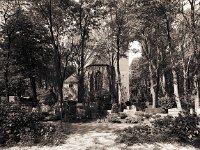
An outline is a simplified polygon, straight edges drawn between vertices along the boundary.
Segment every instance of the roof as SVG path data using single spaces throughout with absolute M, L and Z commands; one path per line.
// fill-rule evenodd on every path
M 74 75 L 72 75 L 66 79 L 65 79 L 64 83 L 77 83 L 78 81 L 78 80 L 77 76 L 73 74 Z
M 109 60 L 106 53 L 105 57 L 102 53 L 101 55 L 97 54 L 94 56 L 93 57 L 90 61 L 89 61 L 87 66 L 100 64 L 101 65 L 108 65 L 109 64 Z

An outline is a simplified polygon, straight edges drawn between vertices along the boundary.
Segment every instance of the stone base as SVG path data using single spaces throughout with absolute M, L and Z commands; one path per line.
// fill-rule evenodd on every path
M 164 110 L 161 108 L 146 108 L 145 111 L 145 113 L 152 114 L 164 113 Z
M 196 114 L 199 115 L 200 115 L 200 108 L 199 108 L 195 110 Z
M 110 115 L 111 114 L 111 110 L 107 110 L 107 114 Z
M 133 110 L 124 109 L 124 111 L 123 112 L 127 114 L 127 116 L 131 117 L 135 116 L 135 112 L 137 111 Z
M 168 109 L 168 115 L 170 115 L 174 117 L 177 117 L 181 111 L 182 110 L 175 108 L 171 108 L 173 109 Z

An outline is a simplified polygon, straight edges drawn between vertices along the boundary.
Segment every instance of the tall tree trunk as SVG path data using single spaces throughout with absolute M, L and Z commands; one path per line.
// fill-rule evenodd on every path
M 183 83 L 184 81 L 183 85 L 184 95 L 187 96 L 188 94 L 187 81 L 188 80 L 187 73 L 184 68 L 183 70 L 183 76 L 184 78 Z
M 161 79 L 161 87 L 163 96 L 166 97 L 167 95 L 166 88 L 166 84 L 165 73 L 163 71 L 163 73 L 160 79 Z
M 118 29 L 116 36 L 117 34 L 116 38 L 117 37 L 116 41 L 117 47 L 117 52 L 116 57 L 117 61 L 116 59 L 117 67 L 117 78 L 118 82 L 117 87 L 117 101 L 120 105 L 121 101 L 121 80 L 120 65 L 120 36 L 121 30 L 119 26 Z M 117 18 L 117 14 L 116 12 L 116 16 Z
M 9 67 L 10 59 L 10 55 L 11 51 L 10 53 L 11 49 L 11 32 L 10 34 L 7 28 L 8 43 L 7 47 L 7 51 L 8 49 L 6 60 L 5 70 L 4 75 L 5 83 L 6 97 L 8 103 L 9 101 L 10 92 L 9 87 Z M 6 24 L 6 19 L 5 22 Z
M 63 91 L 62 91 L 64 76 L 62 76 L 61 65 L 61 61 L 58 43 L 56 43 L 56 39 L 54 33 L 53 27 L 52 8 L 52 0 L 49 0 L 49 28 L 51 36 L 51 40 L 53 45 L 54 51 L 54 65 L 55 69 L 54 67 L 56 74 L 56 83 L 57 81 L 56 86 L 58 87 L 58 91 L 60 103 L 60 112 L 61 126 L 62 128 L 62 122 L 64 110 L 63 107 Z
M 177 75 L 175 69 L 175 60 L 173 55 L 172 55 L 174 51 L 174 46 L 172 45 L 171 30 L 171 26 L 170 22 L 166 13 L 165 14 L 166 23 L 167 31 L 167 36 L 170 52 L 170 59 L 172 66 L 173 64 L 172 68 L 173 82 L 174 93 L 175 99 L 177 106 L 178 109 L 182 110 L 181 103 L 179 95 L 178 83 L 177 79 Z
M 155 100 L 156 98 L 155 106 L 156 108 L 157 104 L 159 95 L 160 83 L 160 70 L 158 66 L 156 73 L 156 93 Z
M 150 77 L 150 89 L 152 100 L 152 108 L 156 108 L 156 95 L 154 87 L 153 76 L 153 71 L 151 65 L 151 63 L 149 63 L 149 67 Z
M 118 92 L 118 96 L 117 100 L 119 104 L 121 101 L 121 96 L 120 98 L 121 92 L 120 94 L 121 90 L 121 79 L 120 66 L 119 62 L 120 58 L 119 54 L 120 56 L 119 49 L 118 47 L 117 54 L 117 73 L 118 85 L 117 83 L 118 88 L 117 86 Z
M 83 12 L 82 8 L 83 4 L 83 0 L 81 0 L 80 3 L 81 3 L 80 6 L 79 23 L 79 27 L 81 39 L 80 45 L 81 47 L 80 69 L 79 79 L 78 90 L 79 91 L 78 94 L 78 101 L 80 102 L 84 102 L 85 96 L 85 84 L 84 86 L 85 78 L 85 46 L 86 36 L 88 21 L 88 17 L 87 15 L 84 19 L 82 16 Z M 83 22 L 85 23 L 83 26 Z
M 35 77 L 30 76 L 29 78 L 30 78 L 31 87 L 33 99 L 35 101 L 37 101 L 37 95 L 36 84 Z
M 189 0 L 191 10 L 190 15 L 191 19 L 191 23 L 192 37 L 192 41 L 193 51 L 194 59 L 195 59 L 194 61 L 196 65 L 195 68 L 194 75 L 195 73 L 194 78 L 194 83 L 195 99 L 195 109 L 198 114 L 199 112 L 198 113 L 199 103 L 199 92 L 198 79 L 197 75 L 198 77 L 198 71 L 199 73 L 198 68 L 199 67 L 198 64 L 199 59 L 198 56 L 198 52 L 199 54 L 197 43 L 198 42 L 196 38 L 199 35 L 197 34 L 196 33 L 196 25 L 195 20 L 198 18 L 195 18 L 195 2 L 197 1 L 193 0 Z
M 173 69 L 172 70 L 173 80 L 174 94 L 177 107 L 179 110 L 182 110 L 180 98 L 179 96 L 178 83 L 176 71 Z
M 9 72 L 8 69 L 7 64 L 6 66 L 4 76 L 5 81 L 5 85 L 6 95 L 7 102 L 9 102 L 9 96 L 10 92 L 9 89 L 9 85 L 8 72 Z
M 199 106 L 199 86 L 197 77 L 195 74 L 194 80 L 195 94 L 195 110 L 198 114 Z

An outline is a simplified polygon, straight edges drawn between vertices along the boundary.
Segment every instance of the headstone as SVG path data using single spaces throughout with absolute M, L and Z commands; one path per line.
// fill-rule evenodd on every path
M 111 114 L 111 110 L 107 110 L 107 114 Z
M 9 96 L 9 102 L 13 102 L 14 104 L 15 100 L 15 96 Z
M 50 106 L 42 104 L 41 107 L 41 111 L 46 113 L 47 112 L 50 110 Z
M 133 105 L 131 106 L 129 107 L 131 108 L 126 109 L 125 108 L 123 112 L 127 114 L 127 116 L 131 116 L 130 117 L 135 115 L 136 109 L 137 108 Z
M 170 108 L 172 109 L 168 109 L 168 115 L 170 115 L 174 117 L 177 117 L 181 111 L 182 110 L 180 110 L 176 108 Z
M 199 108 L 195 110 L 196 114 L 199 115 L 200 115 L 200 108 Z

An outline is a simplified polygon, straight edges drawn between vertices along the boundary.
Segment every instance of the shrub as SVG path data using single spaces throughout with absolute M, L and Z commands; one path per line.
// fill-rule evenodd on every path
M 144 116 L 144 117 L 148 119 L 153 116 L 152 115 L 152 114 L 145 113 Z
M 118 143 L 124 143 L 128 145 L 132 145 L 138 143 L 143 143 L 151 140 L 150 136 L 151 130 L 151 128 L 147 125 L 145 126 L 137 126 L 125 128 L 126 129 L 122 130 L 118 136 L 115 141 Z
M 187 113 L 188 114 L 180 114 L 178 117 L 174 118 L 170 116 L 167 116 L 163 118 L 159 118 L 154 120 L 151 127 L 147 125 L 145 126 L 136 126 L 127 128 L 121 131 L 118 131 L 118 136 L 116 140 L 116 142 L 125 143 L 129 145 L 131 145 L 137 143 L 146 143 L 163 142 L 173 142 L 175 141 L 192 144 L 192 145 L 199 146 L 200 136 L 200 130 L 197 126 L 197 119 L 196 115 L 191 115 Z
M 175 118 L 169 116 L 165 117 L 162 119 L 156 119 L 153 123 L 154 129 L 158 130 L 157 131 L 157 132 L 161 132 L 164 134 L 169 134 L 174 137 L 179 139 L 180 141 L 189 142 L 193 142 L 198 139 L 200 139 L 200 133 L 199 135 L 200 130 L 197 126 L 198 122 L 197 120 L 197 116 L 195 115 L 191 115 L 188 113 L 184 114 L 179 114 L 179 116 Z
M 144 112 L 140 111 L 137 111 L 136 110 L 135 115 L 140 116 L 144 116 Z
M 27 107 L 20 106 L 15 104 L 7 103 L 0 105 L 0 145 L 3 146 L 13 146 L 18 144 L 29 145 L 33 145 L 41 143 L 42 144 L 48 144 L 53 143 L 49 140 L 51 139 L 52 140 L 56 139 L 53 135 L 58 132 L 54 125 L 50 125 L 41 123 L 42 115 L 41 113 L 35 112 L 29 112 Z M 51 136 L 52 138 L 47 139 L 48 136 Z M 54 141 L 53 144 L 57 143 L 59 143 Z
M 120 113 L 119 115 L 121 119 L 125 119 L 127 116 L 127 114 L 125 113 Z
M 112 104 L 111 112 L 114 113 L 118 113 L 119 112 L 119 108 L 117 103 L 113 103 L 115 104 Z
M 118 115 L 112 114 L 108 115 L 107 118 L 108 122 L 113 123 L 121 123 L 120 119 L 119 119 Z
M 128 123 L 132 123 L 137 124 L 135 123 L 140 123 L 144 120 L 143 119 L 142 117 L 127 117 L 125 122 Z
M 179 117 L 177 117 L 174 121 L 174 123 L 172 127 L 172 134 L 176 135 L 177 136 L 182 140 L 186 141 L 191 142 L 195 140 L 197 139 L 195 138 L 200 138 L 200 130 L 197 126 L 197 119 L 196 115 L 182 114 L 184 115 L 180 114 L 179 113 Z
M 168 97 L 163 97 L 159 99 L 158 102 L 161 108 L 165 110 L 173 108 L 175 106 L 176 106 L 175 100 L 172 96 L 172 98 Z
M 46 105 L 48 105 L 52 107 L 54 104 L 55 106 L 55 104 L 58 100 L 58 99 L 55 93 L 51 90 L 40 89 L 37 91 L 38 97 L 39 100 L 40 98 L 40 103 L 42 103 Z

